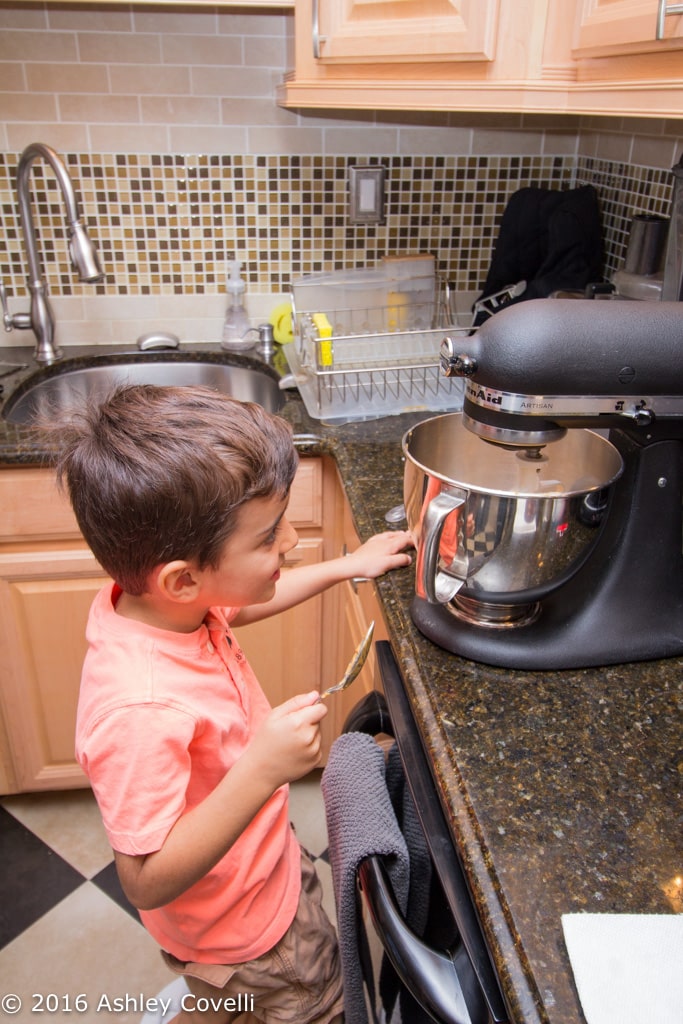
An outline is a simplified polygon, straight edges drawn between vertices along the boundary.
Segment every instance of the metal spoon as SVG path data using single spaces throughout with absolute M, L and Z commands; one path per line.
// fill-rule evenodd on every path
M 375 624 L 373 620 L 370 625 L 364 637 L 358 645 L 348 665 L 340 682 L 324 691 L 320 696 L 321 701 L 330 695 L 345 689 L 353 682 L 360 672 L 364 664 L 370 649 Z

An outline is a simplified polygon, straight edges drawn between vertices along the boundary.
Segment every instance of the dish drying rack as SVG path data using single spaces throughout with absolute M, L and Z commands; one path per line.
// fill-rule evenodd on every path
M 438 352 L 445 333 L 466 335 L 472 332 L 471 323 L 434 326 L 434 302 L 423 307 L 412 303 L 409 315 L 394 306 L 361 310 L 357 309 L 327 311 L 323 314 L 293 309 L 292 320 L 294 340 L 283 347 L 290 369 L 308 412 L 314 418 L 326 421 L 344 422 L 422 410 L 456 411 L 462 408 L 464 384 L 461 379 L 442 376 Z

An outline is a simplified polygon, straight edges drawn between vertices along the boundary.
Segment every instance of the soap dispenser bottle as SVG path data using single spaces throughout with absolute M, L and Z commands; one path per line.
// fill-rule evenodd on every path
M 240 261 L 234 261 L 229 264 L 229 272 L 226 285 L 229 298 L 229 302 L 224 321 L 222 337 L 222 349 L 237 351 L 252 347 L 253 343 L 245 337 L 250 328 L 249 321 L 245 310 L 243 297 L 245 289 L 245 285 L 240 275 L 241 265 Z

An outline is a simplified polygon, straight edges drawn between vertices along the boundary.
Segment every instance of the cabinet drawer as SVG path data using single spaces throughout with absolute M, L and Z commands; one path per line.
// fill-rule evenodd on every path
M 23 539 L 74 538 L 81 536 L 67 496 L 58 490 L 54 471 L 46 468 L 0 469 L 0 507 L 2 511 L 0 518 L 0 544 Z
M 8 469 L 0 469 L 0 543 L 9 543 L 24 539 L 76 538 L 81 535 L 67 496 L 58 490 L 53 469 L 44 468 Z M 295 527 L 322 527 L 322 460 L 318 458 L 301 459 L 291 491 L 288 517 Z
M 0 545 L 31 538 L 38 540 L 53 538 L 80 538 L 80 532 L 68 498 L 57 489 L 54 473 L 51 469 L 0 469 Z M 288 517 L 293 526 L 323 526 L 323 463 L 321 459 L 302 459 L 292 486 Z
M 290 493 L 290 501 L 286 515 L 288 519 L 295 528 L 314 527 L 322 527 L 323 517 L 322 509 L 323 505 L 323 472 L 322 459 L 313 457 L 301 459 Z

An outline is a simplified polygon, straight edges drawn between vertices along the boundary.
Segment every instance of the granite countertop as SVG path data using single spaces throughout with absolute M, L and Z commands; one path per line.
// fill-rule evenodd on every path
M 580 1024 L 584 1023 L 562 934 L 561 914 L 574 912 L 667 914 L 683 911 L 681 824 L 683 658 L 565 671 L 526 672 L 495 668 L 465 660 L 438 648 L 414 627 L 409 613 L 415 584 L 412 568 L 388 574 L 376 583 L 392 643 L 417 723 L 432 762 L 436 784 L 461 857 L 515 1024 Z M 296 393 L 289 393 L 283 413 L 291 422 L 301 454 L 330 454 L 336 459 L 361 538 L 385 528 L 384 512 L 402 501 L 403 466 L 400 439 L 407 428 L 430 413 L 416 413 L 329 427 L 310 419 Z M 42 454 L 25 430 L 0 422 L 0 460 L 5 465 L 36 464 Z M 2 360 L 20 362 L 21 350 L 3 349 Z M 6 397 L 23 376 L 4 378 Z M 87 358 L 88 352 L 69 350 L 68 355 Z

